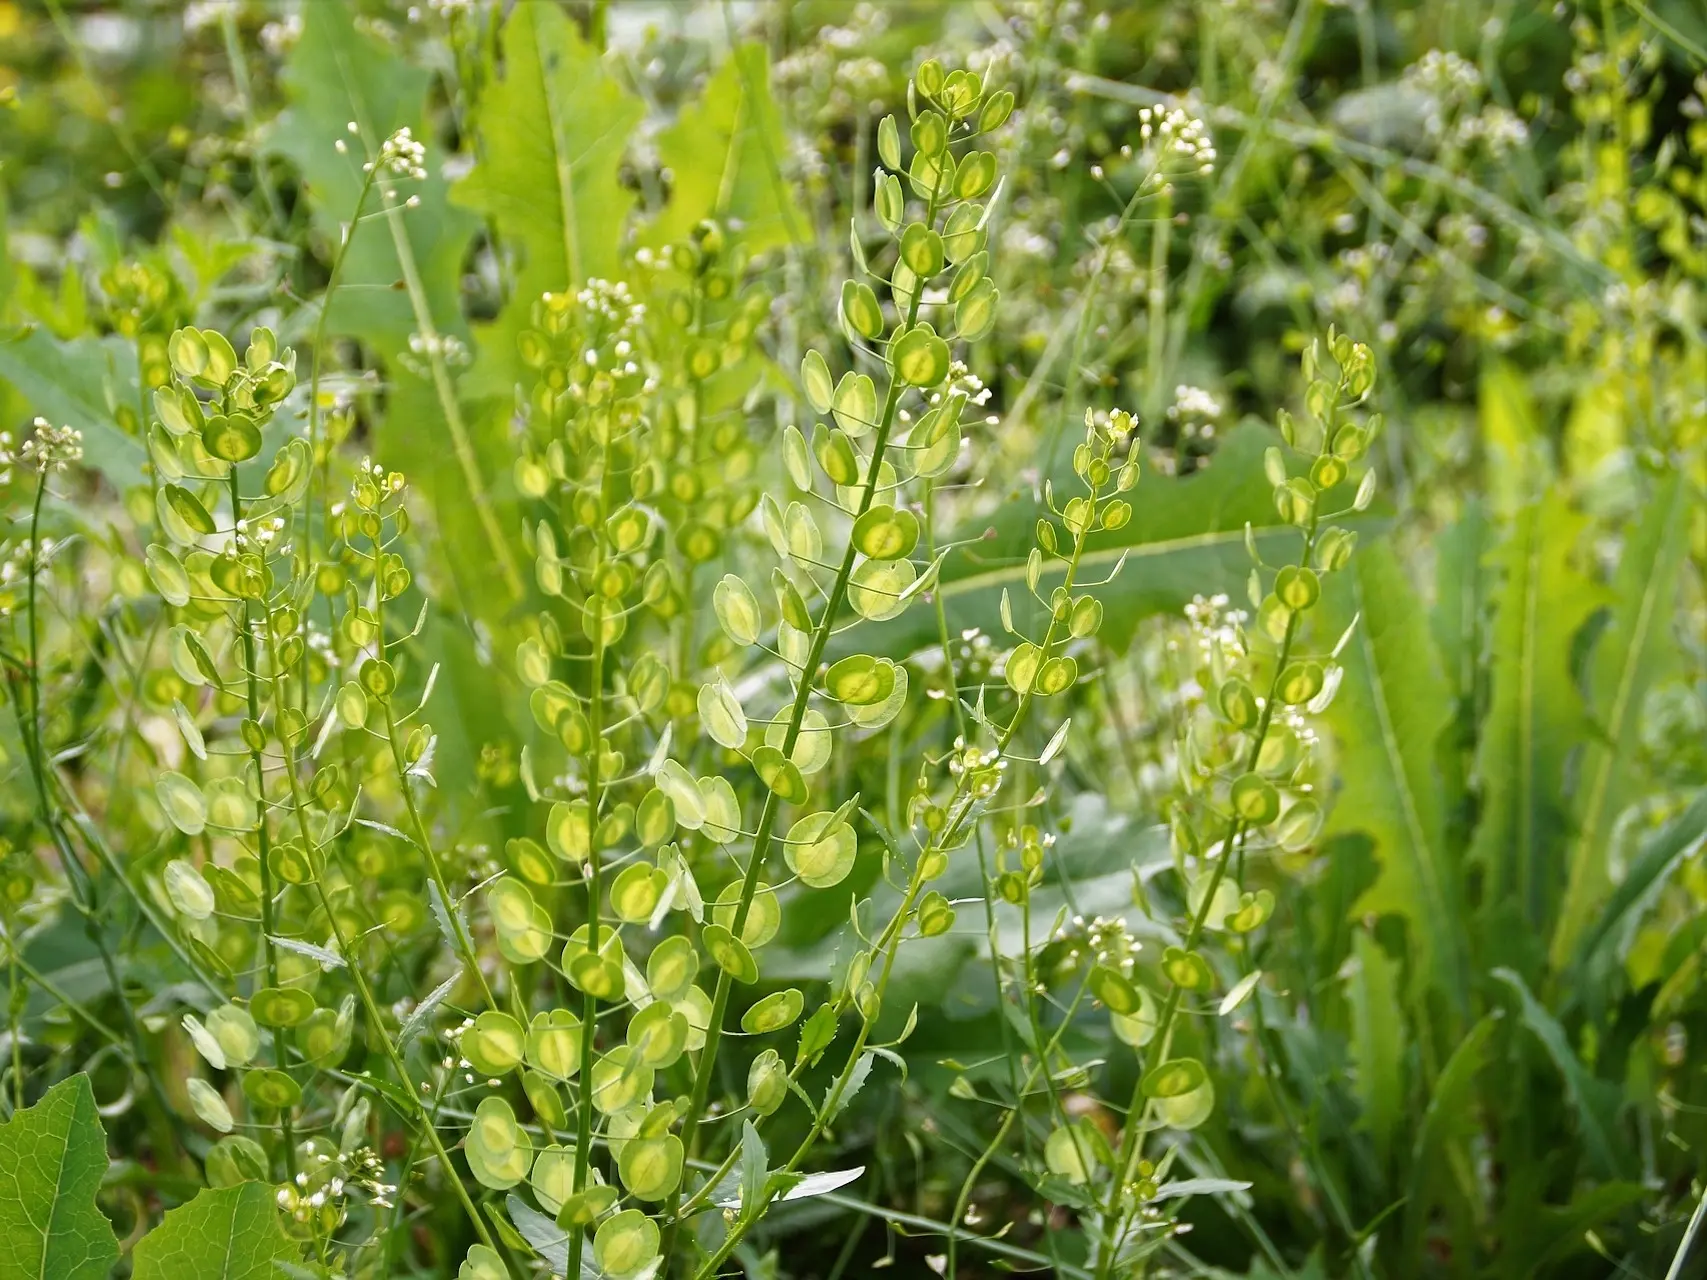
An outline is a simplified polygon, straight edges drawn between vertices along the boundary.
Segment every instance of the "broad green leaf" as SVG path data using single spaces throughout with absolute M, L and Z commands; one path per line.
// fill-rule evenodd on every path
M 1450 1171 L 1463 1165 L 1469 1141 L 1479 1132 L 1475 1107 L 1477 1077 L 1486 1065 L 1489 1042 L 1498 1024 L 1497 1015 L 1487 1015 L 1477 1022 L 1457 1045 L 1433 1082 L 1430 1097 L 1413 1141 L 1402 1223 L 1403 1257 L 1418 1257 L 1434 1204 L 1452 1200 L 1447 1219 L 1457 1231 L 1468 1231 L 1470 1212 L 1461 1205 L 1465 1189 Z M 1456 1157 L 1449 1148 L 1459 1148 Z
M 1324 717 L 1336 741 L 1341 782 L 1326 832 L 1365 832 L 1373 839 L 1380 874 L 1354 907 L 1354 913 L 1396 914 L 1405 918 L 1417 959 L 1411 985 L 1439 990 L 1455 1012 L 1467 1010 L 1469 988 L 1462 923 L 1458 912 L 1457 871 L 1446 851 L 1440 785 L 1434 766 L 1435 745 L 1450 715 L 1450 700 L 1428 632 L 1423 609 L 1396 553 L 1383 542 L 1361 548 L 1347 572 L 1330 576 L 1323 600 L 1322 633 L 1330 643 L 1358 618 L 1341 658 L 1345 672 L 1338 695 Z
M 57 1280 L 103 1280 L 120 1255 L 111 1225 L 94 1202 L 107 1168 L 105 1139 L 87 1074 L 77 1074 L 53 1086 L 37 1103 L 17 1113 L 0 1128 L 0 1275 Z
M 1459 520 L 1435 539 L 1437 553 L 1434 600 L 1429 619 L 1445 678 L 1454 700 L 1457 722 L 1447 736 L 1452 747 L 1441 752 L 1443 789 L 1448 811 L 1467 809 L 1474 759 L 1475 732 L 1485 700 L 1487 678 L 1485 661 L 1487 596 L 1491 586 L 1486 551 L 1492 535 L 1486 511 L 1479 499 L 1468 502 Z
M 120 405 L 134 418 L 133 408 L 138 402 L 135 347 L 120 338 L 77 337 L 61 342 L 44 328 L 36 327 L 0 339 L 0 381 L 10 383 L 30 411 L 56 425 L 70 425 L 84 433 L 84 463 L 100 472 L 119 490 L 142 483 L 146 452 L 141 439 L 121 426 L 117 416 Z
M 1643 519 L 1627 536 L 1614 585 L 1610 622 L 1597 641 L 1592 665 L 1589 715 L 1598 730 L 1585 746 L 1575 791 L 1575 839 L 1569 848 L 1567 885 L 1554 927 L 1550 951 L 1554 969 L 1563 968 L 1572 955 L 1578 938 L 1611 886 L 1609 859 L 1617 818 L 1640 793 L 1634 761 L 1638 751 L 1643 701 L 1657 677 L 1667 669 L 1676 647 L 1671 625 L 1687 537 L 1690 488 L 1676 473 L 1660 484 Z
M 519 368 L 516 340 L 540 294 L 572 289 L 592 277 L 620 277 L 620 242 L 635 197 L 617 179 L 628 138 L 643 114 L 643 105 L 608 72 L 597 50 L 583 40 L 573 20 L 558 5 L 531 3 L 517 5 L 502 29 L 502 68 L 489 67 L 490 82 L 470 114 L 480 162 L 452 191 L 453 202 L 486 214 L 497 228 L 500 243 L 520 259 L 508 302 L 494 323 L 479 330 L 481 356 L 468 381 L 474 393 L 508 396 Z
M 189 1203 L 167 1212 L 161 1224 L 142 1238 L 135 1248 L 133 1280 L 271 1280 L 280 1274 L 274 1261 L 296 1261 L 300 1251 L 280 1230 L 273 1186 L 259 1182 L 244 1182 L 227 1188 L 203 1190 Z
M 1399 988 L 1399 967 L 1366 930 L 1357 932 L 1354 941 L 1355 964 L 1349 976 L 1347 993 L 1352 1015 L 1352 1052 L 1356 1067 L 1355 1091 L 1362 1110 L 1362 1127 L 1369 1133 L 1380 1166 L 1387 1168 L 1396 1135 L 1405 1118 L 1402 1109 L 1405 1092 L 1404 1027 Z
M 290 104 L 268 133 L 267 147 L 292 161 L 305 182 L 323 257 L 335 253 L 363 186 L 364 147 L 376 151 L 397 128 L 407 126 L 428 145 L 426 180 L 378 180 L 353 235 L 337 291 L 328 304 L 328 334 L 357 338 L 386 365 L 388 403 L 378 437 L 378 455 L 401 470 L 432 499 L 439 535 L 432 544 L 449 562 L 451 580 L 464 602 L 495 618 L 511 602 L 476 504 L 470 500 L 471 469 L 482 493 L 515 462 L 507 437 L 508 407 L 471 415 L 442 400 L 430 381 L 403 364 L 410 337 L 424 328 L 406 282 L 417 282 L 427 314 L 438 333 L 468 341 L 460 303 L 461 272 L 479 217 L 450 204 L 443 169 L 446 160 L 425 120 L 434 72 L 355 27 L 350 6 L 318 3 L 305 8 L 302 33 L 282 72 Z M 389 189 L 417 206 L 385 213 L 380 193 Z M 500 507 L 495 516 L 501 529 L 515 529 L 517 522 Z M 349 122 L 358 124 L 359 137 L 346 132 Z
M 1477 754 L 1477 771 L 1481 784 L 1481 815 L 1470 854 L 1484 869 L 1490 928 L 1509 938 L 1499 919 L 1532 931 L 1544 929 L 1557 899 L 1557 861 L 1569 828 L 1566 770 L 1568 757 L 1589 728 L 1571 674 L 1572 648 L 1577 632 L 1600 603 L 1601 593 L 1575 566 L 1586 521 L 1571 510 L 1562 491 L 1518 512 L 1508 540 L 1495 557 L 1504 577 L 1494 596 L 1496 612 L 1492 630 L 1492 695 Z M 1517 954 L 1502 947 L 1502 959 Z
M 1620 1088 L 1615 1083 L 1597 1078 L 1578 1058 L 1558 1021 L 1532 994 L 1520 974 L 1508 968 L 1494 968 L 1493 976 L 1511 987 L 1516 994 L 1523 1023 L 1535 1034 L 1565 1082 L 1565 1093 L 1576 1113 L 1578 1134 L 1587 1153 L 1591 1167 L 1602 1177 L 1632 1171 L 1634 1148 L 1620 1140 L 1615 1118 L 1620 1102 Z
M 777 108 L 771 94 L 769 56 L 763 44 L 750 43 L 739 46 L 711 78 L 699 103 L 683 108 L 675 124 L 658 135 L 658 158 L 675 176 L 669 202 L 641 237 L 647 244 L 666 244 L 686 238 L 696 224 L 707 217 L 741 224 L 740 240 L 751 253 L 803 240 L 810 232 L 781 167 L 788 148 Z
M 1122 564 L 1121 574 L 1103 593 L 1105 612 L 1100 637 L 1116 652 L 1125 651 L 1139 622 L 1158 614 L 1177 612 L 1196 595 L 1226 592 L 1241 599 L 1251 565 L 1244 543 L 1247 522 L 1260 549 L 1275 563 L 1297 547 L 1297 531 L 1278 527 L 1269 487 L 1261 471 L 1262 452 L 1275 438 L 1266 428 L 1251 426 L 1229 432 L 1212 467 L 1184 479 L 1146 475 L 1135 492 L 1132 519 L 1119 531 L 1094 534 L 1081 561 L 1080 581 L 1095 581 Z M 973 626 L 990 635 L 1002 635 L 1002 590 L 1009 590 L 1017 629 L 1039 635 L 1048 618 L 1025 588 L 1026 560 L 1034 542 L 1037 519 L 1046 512 L 1036 496 L 1006 503 L 997 512 L 943 541 L 971 540 L 977 555 L 951 554 L 940 567 L 940 592 L 952 634 Z M 859 648 L 897 659 L 937 643 L 935 611 L 923 609 L 831 642 L 832 658 Z M 1045 600 L 1062 579 L 1059 563 L 1043 572 L 1038 589 Z M 996 530 L 994 538 L 980 539 L 987 527 Z M 1372 521 L 1362 518 L 1365 535 Z
M 1582 933 L 1573 958 L 1571 973 L 1581 975 L 1592 984 L 1586 993 L 1577 982 L 1568 983 L 1566 989 L 1571 995 L 1588 999 L 1592 1003 L 1601 999 L 1600 984 L 1603 974 L 1614 966 L 1628 948 L 1635 925 L 1667 881 L 1699 847 L 1707 832 L 1707 791 L 1703 792 L 1680 814 L 1646 841 L 1622 880 L 1591 926 Z
M 506 1196 L 505 1207 L 511 1221 L 527 1242 L 552 1269 L 565 1275 L 569 1269 L 568 1258 L 569 1238 L 566 1232 L 554 1222 L 511 1192 Z
M 1513 518 L 1536 494 L 1553 471 L 1532 395 L 1521 371 L 1497 357 L 1483 367 L 1478 386 L 1478 412 L 1485 455 L 1484 486 L 1493 515 L 1500 520 Z
M 411 65 L 396 48 L 357 31 L 348 6 L 315 4 L 305 9 L 303 31 L 282 72 L 290 102 L 267 138 L 269 149 L 291 159 L 307 183 L 316 226 L 334 252 L 363 185 L 364 143 L 375 150 L 399 127 L 410 126 L 418 139 L 434 136 L 424 125 L 433 72 L 424 65 Z M 354 230 L 341 285 L 331 303 L 330 329 L 368 341 L 387 362 L 407 347 L 407 337 L 419 327 L 407 291 L 392 287 L 405 276 L 388 216 L 368 217 Z M 440 171 L 446 157 L 429 143 L 426 181 L 394 180 L 399 197 L 419 196 L 420 206 L 395 214 L 441 333 L 462 333 L 458 292 L 463 259 L 479 220 L 470 212 L 451 207 Z M 368 214 L 382 208 L 378 189 L 369 196 Z M 346 132 L 351 121 L 359 126 L 359 138 Z M 334 147 L 340 140 L 347 145 L 342 155 Z

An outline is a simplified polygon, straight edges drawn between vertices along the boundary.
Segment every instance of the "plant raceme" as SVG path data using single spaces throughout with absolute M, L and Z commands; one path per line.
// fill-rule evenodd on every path
M 14 786 L 0 789 L 0 1275 L 635 1280 L 912 1275 L 1503 1277 L 1681 1273 L 1700 1230 L 1702 873 L 1701 406 L 1707 84 L 1666 6 L 1589 6 L 1536 41 L 1530 3 L 1418 7 L 1395 24 L 1359 5 L 741 6 L 643 30 L 623 5 L 364 4 L 116 6 L 76 17 L 25 6 L 0 87 L 0 469 L 0 757 Z

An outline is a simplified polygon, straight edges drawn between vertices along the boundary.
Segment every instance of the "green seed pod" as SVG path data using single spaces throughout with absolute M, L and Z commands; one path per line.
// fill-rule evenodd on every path
M 766 1049 L 754 1059 L 749 1069 L 747 1087 L 747 1104 L 757 1115 L 768 1116 L 778 1109 L 788 1095 L 788 1072 L 779 1055 L 774 1050 Z
M 893 114 L 888 114 L 879 122 L 877 140 L 879 158 L 886 167 L 893 171 L 899 171 L 901 167 L 897 121 Z
M 535 1014 L 530 1024 L 524 1047 L 526 1062 L 549 1079 L 561 1081 L 574 1077 L 579 1070 L 581 1046 L 581 1021 L 573 1012 L 564 1008 Z
M 936 890 L 931 890 L 921 899 L 917 913 L 918 930 L 922 937 L 940 936 L 948 932 L 953 926 L 956 916 L 955 910 L 944 896 Z
M 1320 580 L 1311 569 L 1287 565 L 1278 572 L 1275 585 L 1275 593 L 1282 603 L 1295 612 L 1301 612 L 1312 608 L 1320 598 Z
M 850 340 L 875 340 L 884 332 L 884 322 L 880 305 L 874 292 L 869 285 L 851 280 L 844 282 L 841 297 L 840 313 Z
M 460 1044 L 461 1052 L 478 1074 L 490 1077 L 505 1075 L 519 1065 L 523 1058 L 528 1038 L 521 1025 L 512 1015 L 496 1010 L 488 1010 L 476 1018 L 474 1024 L 462 1034 Z
M 1272 822 L 1279 814 L 1279 796 L 1274 786 L 1259 774 L 1253 772 L 1244 774 L 1233 783 L 1230 794 L 1231 803 L 1235 812 L 1249 824 L 1259 826 Z
M 659 1229 L 653 1221 L 638 1209 L 627 1209 L 605 1220 L 595 1233 L 593 1250 L 594 1262 L 616 1280 L 627 1280 L 647 1266 L 658 1253 L 660 1241 Z
M 1217 694 L 1217 702 L 1222 713 L 1230 723 L 1241 729 L 1253 728 L 1260 718 L 1260 711 L 1256 697 L 1248 683 L 1234 676 L 1222 684 Z
M 930 108 L 920 112 L 911 127 L 910 135 L 915 148 L 921 153 L 932 158 L 940 156 L 947 147 L 948 135 L 947 123 L 940 113 Z

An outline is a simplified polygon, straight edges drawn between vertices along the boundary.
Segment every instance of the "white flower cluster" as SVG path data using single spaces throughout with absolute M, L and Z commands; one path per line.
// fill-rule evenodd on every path
M 1176 386 L 1173 403 L 1168 412 L 1169 419 L 1176 422 L 1199 420 L 1217 420 L 1223 412 L 1223 406 L 1210 392 L 1195 386 L 1182 384 Z
M 40 473 L 55 471 L 63 472 L 73 463 L 84 457 L 82 432 L 68 426 L 54 427 L 46 419 L 38 417 L 33 422 L 33 433 L 17 452 L 16 460 L 26 466 L 32 466 Z M 12 460 L 8 448 L 2 465 L 9 465 Z M 7 435 L 4 444 L 9 447 L 10 439 Z
M 242 519 L 237 521 L 233 532 L 234 536 L 228 543 L 224 554 L 231 559 L 247 552 L 258 552 L 264 555 L 273 550 L 273 544 L 285 534 L 287 523 L 283 517 L 277 516 L 257 521 Z M 280 554 L 288 554 L 290 549 L 288 544 L 279 548 Z
M 1482 144 L 1492 158 L 1498 159 L 1529 142 L 1528 124 L 1510 110 L 1495 104 L 1480 106 L 1484 87 L 1483 75 L 1475 65 L 1457 53 L 1431 49 L 1402 73 L 1401 83 L 1429 99 L 1422 125 L 1433 139 L 1461 148 Z
M 419 180 L 426 178 L 424 145 L 413 138 L 411 130 L 407 125 L 398 129 L 382 144 L 377 158 L 364 166 L 364 172 L 377 168 L 395 175 Z M 351 132 L 356 132 L 356 127 L 352 121 L 349 127 Z
M 471 355 L 466 343 L 454 335 L 412 333 L 408 340 L 409 351 L 412 355 L 429 359 L 437 357 L 450 367 L 459 367 L 470 363 Z
M 238 7 L 236 0 L 192 0 L 184 7 L 182 21 L 185 34 L 189 35 L 220 23 L 227 13 L 236 14 Z
M 1010 763 L 999 750 L 968 745 L 963 736 L 957 736 L 954 750 L 948 761 L 949 774 L 957 779 L 964 773 L 971 773 L 973 778 L 969 793 L 977 799 L 985 799 L 995 794 Z
M 882 61 L 867 55 L 889 26 L 889 16 L 880 5 L 860 3 L 850 8 L 840 24 L 827 24 L 818 30 L 817 39 L 776 62 L 773 74 L 778 88 L 797 98 L 797 108 L 823 122 L 850 116 L 860 116 L 877 109 L 888 87 L 888 69 Z
M 1465 116 L 1458 123 L 1453 139 L 1462 147 L 1480 142 L 1492 157 L 1498 159 L 1528 144 L 1529 130 L 1526 122 L 1505 107 L 1489 104 L 1478 114 Z
M 1212 174 L 1217 154 L 1206 124 L 1182 107 L 1142 107 L 1139 112 L 1140 134 L 1145 150 L 1153 152 L 1157 156 L 1160 168 L 1181 167 L 1204 176 Z
M 962 360 L 956 359 L 951 362 L 944 388 L 933 390 L 926 399 L 927 406 L 934 408 L 943 402 L 944 398 L 955 393 L 965 394 L 968 404 L 974 407 L 985 407 L 993 394 L 979 376 L 972 372 Z M 912 424 L 913 416 L 910 411 L 903 409 L 898 411 L 898 420 L 904 425 Z M 985 417 L 985 424 L 991 426 L 997 425 L 1000 419 L 993 414 Z
M 367 482 L 383 493 L 397 494 L 402 492 L 406 485 L 406 480 L 402 472 L 392 471 L 388 472 L 384 466 L 368 457 L 364 457 L 356 470 L 356 475 L 352 488 Z
M 267 22 L 260 30 L 259 37 L 264 49 L 273 57 L 283 57 L 300 41 L 304 28 L 303 16 L 299 13 L 291 13 L 276 21 Z
M 1482 75 L 1476 66 L 1455 52 L 1430 49 L 1402 72 L 1402 83 L 1450 101 L 1459 94 L 1479 92 L 1483 83 Z
M 31 558 L 31 544 L 28 539 L 24 539 L 6 549 L 5 559 L 0 560 L 0 588 L 7 588 L 21 581 L 28 575 Z M 68 544 L 44 537 L 39 540 L 37 550 L 36 569 L 38 573 L 46 570 L 56 552 Z M 0 616 L 6 616 L 5 611 L 0 608 Z
M 1229 608 L 1229 597 L 1222 592 L 1207 598 L 1199 594 L 1184 606 L 1184 612 L 1202 658 L 1207 660 L 1218 646 L 1230 659 L 1235 660 L 1245 655 L 1244 623 L 1249 619 L 1246 611 Z
M 588 368 L 623 375 L 631 375 L 640 372 L 635 345 L 644 325 L 647 312 L 645 303 L 635 300 L 627 282 L 593 277 L 575 293 L 575 301 L 585 320 L 585 331 L 600 335 L 600 342 L 583 350 L 582 358 Z
M 427 8 L 440 17 L 447 20 L 475 15 L 481 7 L 478 0 L 429 0 Z M 408 8 L 406 15 L 409 21 L 416 23 L 421 22 L 425 15 L 420 6 L 413 5 Z

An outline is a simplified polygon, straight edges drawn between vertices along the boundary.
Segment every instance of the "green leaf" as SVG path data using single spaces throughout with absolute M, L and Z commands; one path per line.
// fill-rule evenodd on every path
M 1689 485 L 1676 473 L 1662 482 L 1641 522 L 1626 539 L 1613 588 L 1614 601 L 1608 626 L 1598 639 L 1591 670 L 1590 717 L 1599 730 L 1585 746 L 1576 788 L 1575 837 L 1568 856 L 1568 880 L 1552 937 L 1551 958 L 1554 968 L 1564 967 L 1593 912 L 1610 890 L 1609 855 L 1616 819 L 1641 793 L 1633 764 L 1640 738 L 1642 708 L 1648 690 L 1668 665 L 1676 647 L 1671 624 L 1688 536 Z
M 610 74 L 597 50 L 582 39 L 574 22 L 555 4 L 517 5 L 503 28 L 501 68 L 489 67 L 490 82 L 470 116 L 478 146 L 479 164 L 452 191 L 453 202 L 490 216 L 506 249 L 518 251 L 521 259 L 509 300 L 493 324 L 480 329 L 480 359 L 467 381 L 473 393 L 507 395 L 520 369 L 516 340 L 542 293 L 576 287 L 591 277 L 618 278 L 621 274 L 620 243 L 635 196 L 617 180 L 627 140 L 644 113 L 643 105 Z
M 1484 900 L 1497 919 L 1508 919 L 1530 933 L 1544 928 L 1556 900 L 1557 859 L 1569 826 L 1565 771 L 1568 756 L 1588 731 L 1571 672 L 1572 646 L 1578 631 L 1601 602 L 1601 592 L 1574 567 L 1587 521 L 1572 511 L 1563 493 L 1556 491 L 1518 513 L 1509 538 L 1495 558 L 1505 577 L 1495 594 L 1496 613 L 1492 633 L 1492 696 L 1476 758 L 1482 791 L 1481 816 L 1469 855 L 1485 869 Z
M 1446 852 L 1440 783 L 1433 765 L 1435 744 L 1450 715 L 1450 700 L 1428 632 L 1423 609 L 1395 551 L 1383 542 L 1361 549 L 1346 572 L 1330 576 L 1323 598 L 1324 636 L 1336 637 L 1358 619 L 1341 658 L 1346 674 L 1325 719 L 1337 742 L 1350 746 L 1339 754 L 1342 783 L 1327 829 L 1328 834 L 1362 831 L 1373 839 L 1379 866 L 1378 878 L 1353 907 L 1353 914 L 1393 914 L 1406 918 L 1416 956 L 1412 988 L 1435 988 L 1458 1014 L 1467 1009 L 1469 984 L 1455 868 Z
M 1480 499 L 1472 499 L 1456 522 L 1436 538 L 1437 557 L 1431 625 L 1443 672 L 1456 705 L 1456 722 L 1449 732 L 1450 749 L 1442 749 L 1442 779 L 1447 812 L 1467 810 L 1474 759 L 1475 733 L 1485 700 L 1487 677 L 1485 662 L 1487 597 L 1490 586 L 1486 551 L 1492 535 L 1486 511 Z
M 793 188 L 784 179 L 780 165 L 787 149 L 778 111 L 770 90 L 769 56 L 763 44 L 749 43 L 736 48 L 708 83 L 699 103 L 683 108 L 675 124 L 658 135 L 659 162 L 675 176 L 670 200 L 641 238 L 648 244 L 659 245 L 685 239 L 698 222 L 710 217 L 740 224 L 740 240 L 751 253 L 804 240 L 806 221 L 796 204 Z
M 1707 791 L 1702 791 L 1688 808 L 1647 840 L 1594 923 L 1581 936 L 1573 961 L 1573 972 L 1593 981 L 1615 966 L 1627 950 L 1634 926 L 1668 879 L 1696 851 L 1707 832 Z M 1584 994 L 1577 983 L 1565 983 L 1565 989 L 1577 995 Z
M 1513 518 L 1538 489 L 1537 478 L 1547 478 L 1553 471 L 1533 399 L 1523 373 L 1507 362 L 1496 358 L 1484 365 L 1478 385 L 1478 410 L 1485 455 L 1484 485 L 1493 515 L 1501 520 Z
M 55 426 L 70 425 L 83 432 L 86 464 L 101 472 L 114 486 L 123 489 L 143 482 L 144 444 L 118 424 L 116 407 L 137 405 L 137 373 L 134 348 L 123 339 L 84 337 L 59 342 L 44 328 L 37 327 L 0 338 L 0 380 L 12 385 L 31 413 L 42 416 Z
M 1404 1027 L 1399 996 L 1399 967 L 1366 930 L 1357 932 L 1354 941 L 1355 964 L 1349 976 L 1347 992 L 1352 1014 L 1352 1053 L 1356 1068 L 1355 1091 L 1362 1109 L 1362 1125 L 1369 1134 L 1380 1166 L 1387 1168 L 1396 1133 L 1404 1119 L 1402 1107 L 1405 1094 Z
M 469 489 L 508 475 L 515 459 L 507 438 L 509 407 L 467 416 L 452 402 L 458 426 L 448 423 L 446 406 L 431 383 L 398 359 L 422 327 L 406 282 L 413 277 L 436 331 L 467 341 L 460 296 L 463 263 L 480 220 L 472 211 L 451 206 L 442 170 L 446 159 L 425 120 L 434 71 L 406 61 L 398 48 L 356 30 L 349 5 L 314 5 L 305 8 L 303 31 L 282 72 L 290 103 L 268 135 L 267 147 L 293 161 L 305 183 L 323 255 L 334 253 L 363 186 L 364 144 L 375 150 L 400 126 L 429 141 L 425 180 L 377 180 L 351 240 L 336 293 L 328 304 L 328 334 L 357 338 L 385 364 L 388 401 L 375 453 L 404 472 L 432 501 L 440 536 L 434 539 L 462 601 L 495 619 L 512 602 L 502 575 L 493 572 L 493 549 Z M 385 213 L 380 191 L 394 186 L 399 201 L 418 199 L 416 207 Z M 517 523 L 500 507 L 495 518 L 503 530 Z M 361 131 L 358 139 L 346 131 L 352 120 Z M 334 147 L 341 139 L 348 147 L 342 155 Z
M 1266 428 L 1251 425 L 1228 433 L 1212 467 L 1183 479 L 1146 475 L 1135 492 L 1131 520 L 1119 531 L 1096 533 L 1081 561 L 1081 582 L 1103 577 L 1124 561 L 1121 574 L 1106 592 L 1102 639 L 1116 652 L 1125 651 L 1140 621 L 1157 614 L 1177 612 L 1196 595 L 1225 592 L 1241 597 L 1251 565 L 1244 543 L 1247 522 L 1254 527 L 1256 544 L 1274 561 L 1297 548 L 1297 531 L 1278 527 L 1269 486 L 1260 470 L 1263 451 L 1276 437 Z M 1029 493 L 943 541 L 967 540 L 977 553 L 949 555 L 940 571 L 941 594 L 952 635 L 972 626 L 992 635 L 1004 634 L 1001 611 L 1002 590 L 1010 589 L 1015 625 L 1023 633 L 1040 633 L 1047 614 L 1025 588 L 1026 566 L 1038 519 L 1048 513 L 1040 501 Z M 897 659 L 937 643 L 935 612 L 927 609 L 858 634 L 860 648 Z M 1042 574 L 1038 590 L 1045 601 L 1063 576 L 1054 564 Z M 832 641 L 833 657 L 852 651 L 842 641 Z
M 1532 994 L 1520 974 L 1506 967 L 1493 969 L 1493 976 L 1512 987 L 1518 998 L 1522 1020 L 1536 1036 L 1564 1080 L 1567 1096 L 1576 1112 L 1579 1134 L 1593 1170 L 1603 1177 L 1630 1171 L 1634 1149 L 1622 1141 L 1616 1130 L 1616 1114 L 1620 1101 L 1620 1088 L 1612 1082 L 1597 1078 L 1579 1061 L 1558 1021 Z
M 1449 1197 L 1463 1198 L 1463 1187 L 1450 1173 L 1467 1159 L 1468 1141 L 1480 1132 L 1475 1105 L 1475 1080 L 1486 1064 L 1488 1043 L 1499 1022 L 1497 1012 L 1479 1020 L 1458 1044 L 1433 1082 L 1429 1100 L 1413 1142 L 1402 1226 L 1402 1256 L 1417 1258 L 1422 1247 L 1422 1237 L 1435 1204 Z M 1456 1227 L 1471 1216 L 1468 1211 L 1449 1215 Z M 1458 1145 L 1461 1158 L 1448 1159 L 1448 1146 Z
M 291 159 L 307 184 L 316 227 L 334 252 L 363 185 L 363 142 L 375 150 L 397 129 L 408 125 L 418 139 L 434 137 L 425 125 L 427 96 L 435 73 L 423 65 L 411 65 L 394 46 L 357 31 L 348 5 L 312 5 L 305 9 L 303 31 L 283 70 L 290 103 L 268 136 L 268 149 Z M 418 326 L 408 293 L 395 286 L 405 277 L 388 216 L 373 216 L 355 228 L 329 318 L 330 330 L 368 341 L 386 361 L 391 362 Z M 399 197 L 419 196 L 419 207 L 396 213 L 441 333 L 461 333 L 459 292 L 462 263 L 479 220 L 470 212 L 451 207 L 440 169 L 446 157 L 429 146 L 425 181 L 394 180 Z M 382 177 L 369 197 L 366 213 L 381 209 Z M 346 131 L 352 120 L 362 132 L 358 139 Z M 348 145 L 341 155 L 334 147 L 340 140 Z
M 279 1274 L 274 1261 L 296 1261 L 300 1251 L 280 1230 L 273 1187 L 260 1182 L 246 1182 L 215 1190 L 203 1190 L 187 1204 L 167 1212 L 162 1223 L 135 1246 L 133 1280 L 274 1280 Z
M 0 1128 L 0 1275 L 59 1280 L 103 1280 L 119 1257 L 119 1247 L 111 1226 L 94 1201 L 107 1168 L 106 1145 L 88 1076 L 80 1073 L 53 1086 L 36 1104 L 17 1113 Z

